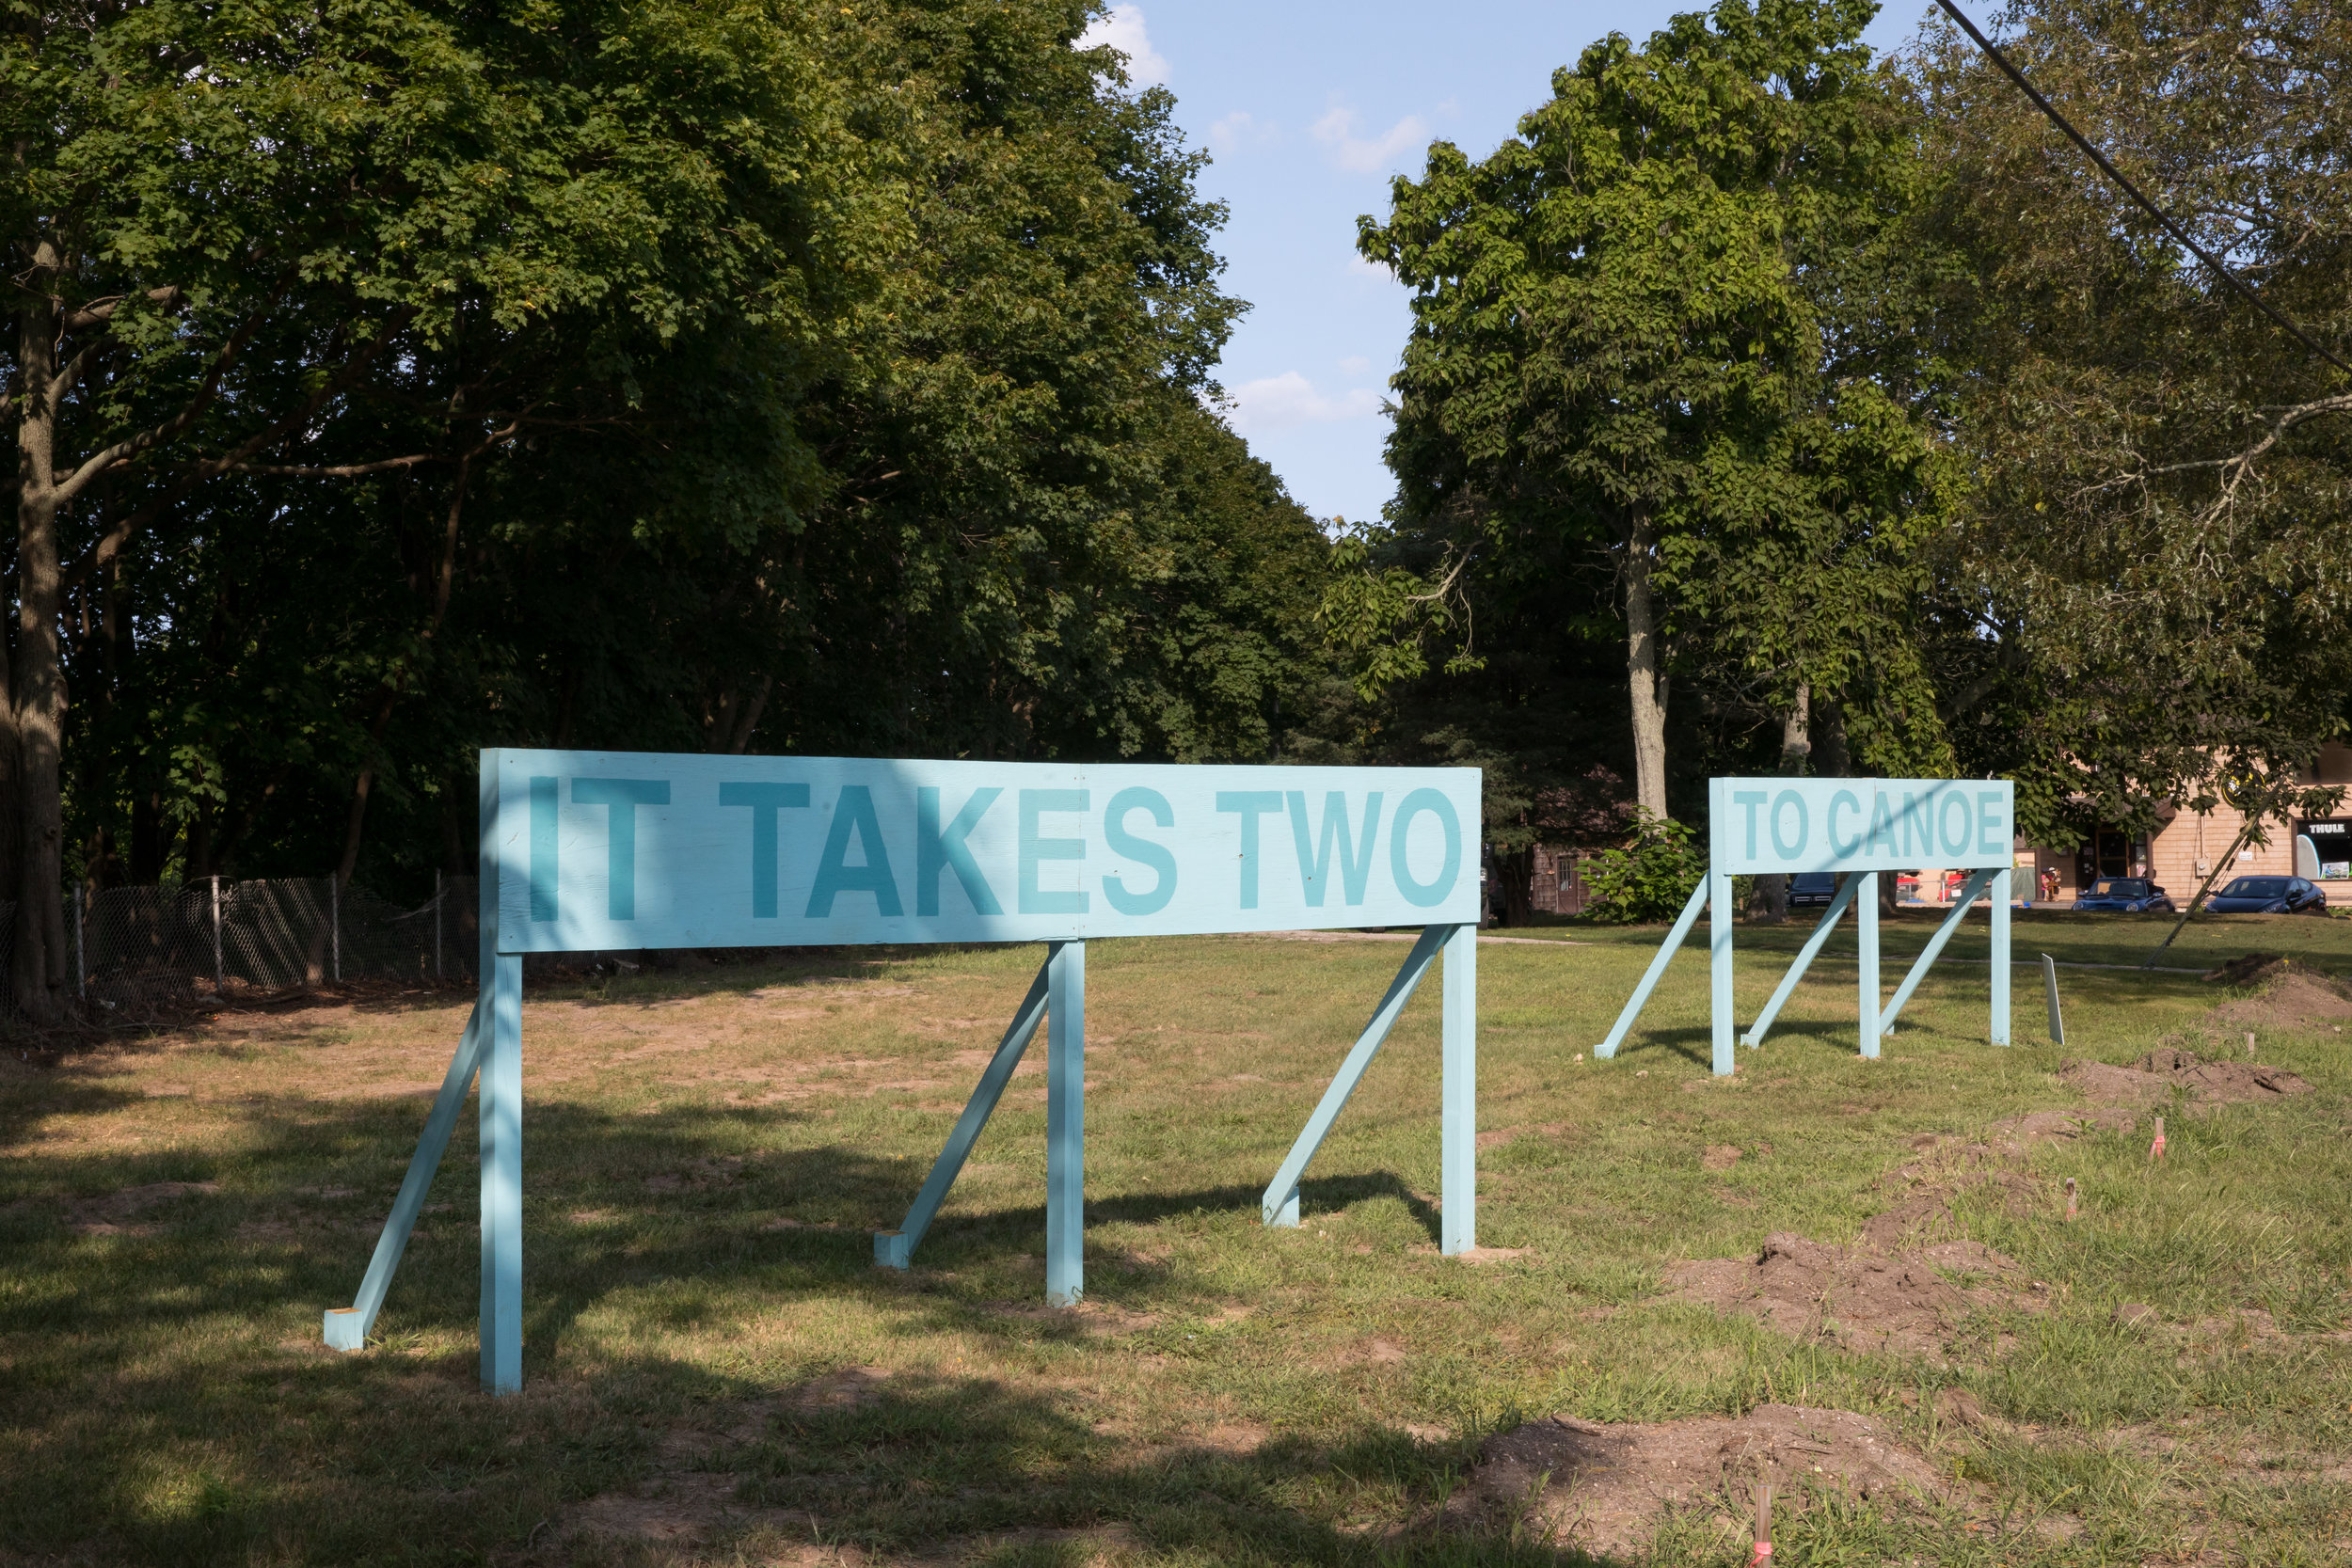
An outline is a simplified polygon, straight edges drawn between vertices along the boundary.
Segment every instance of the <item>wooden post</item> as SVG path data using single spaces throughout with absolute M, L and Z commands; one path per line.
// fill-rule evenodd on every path
M 1991 997 L 1990 1043 L 2004 1046 L 2010 1045 L 2011 913 L 2014 864 L 1998 869 L 1992 880 L 1990 980 Z
M 1440 1252 L 1458 1256 L 1475 1248 L 1476 1188 L 1476 925 L 1456 925 L 1444 945 L 1441 1016 L 1441 1119 Z
M 1054 1307 L 1075 1307 L 1083 1297 L 1084 1179 L 1084 1043 L 1085 942 L 1067 941 L 1050 944 L 1047 964 L 1048 1099 L 1047 1154 L 1047 1303 Z
M 1711 911 L 1710 930 L 1711 1072 L 1718 1076 L 1730 1076 L 1735 1069 L 1733 877 L 1727 872 L 1708 872 Z
M 85 913 L 87 902 L 87 884 L 78 880 L 75 885 L 74 926 L 76 966 L 75 988 L 77 999 L 85 997 L 87 969 L 85 941 Z
M 520 1386 L 522 1248 L 521 1221 L 521 957 L 498 952 L 498 786 L 495 752 L 484 752 L 481 759 L 480 911 L 480 1003 L 484 1038 L 479 1074 L 481 1290 L 480 1300 L 481 1378 L 485 1390 L 495 1394 L 516 1393 Z
M 1858 884 L 1853 905 L 1857 918 L 1858 942 L 1858 999 L 1860 1017 L 1860 1054 L 1867 1060 L 1880 1057 L 1879 903 L 1878 898 L 1879 871 L 1859 873 L 1854 879 Z
M 340 984 L 340 881 L 338 874 L 330 873 L 329 881 L 330 901 L 331 976 L 336 983 Z
M 434 905 L 434 973 L 437 983 L 443 979 L 443 874 L 437 868 Z
M 224 970 L 222 953 L 222 918 L 219 876 L 215 873 L 210 877 L 211 889 L 213 953 L 216 998 L 224 987 Z

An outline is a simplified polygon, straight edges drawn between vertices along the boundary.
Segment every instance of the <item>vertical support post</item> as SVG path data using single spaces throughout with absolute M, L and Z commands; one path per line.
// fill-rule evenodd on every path
M 222 916 L 219 877 L 215 873 L 210 879 L 211 889 L 213 956 L 215 984 L 215 996 L 219 995 L 224 986 L 224 971 L 222 952 Z
M 87 882 L 77 881 L 75 885 L 74 929 L 76 968 L 75 990 L 77 999 L 85 996 L 87 970 L 85 941 L 85 914 L 87 903 Z
M 1880 1057 L 1879 895 L 1879 871 L 1859 873 L 1854 904 L 1857 919 L 1858 945 L 1858 995 L 1860 1014 L 1860 1054 L 1871 1060 Z
M 1710 891 L 1710 954 L 1711 1069 L 1713 1075 L 1727 1076 L 1735 1071 L 1734 964 L 1733 879 L 1729 873 L 1710 870 L 1708 874 Z
M 1047 1290 L 1047 1304 L 1059 1308 L 1077 1306 L 1083 1295 L 1084 1186 L 1084 1039 L 1085 942 L 1070 941 L 1051 944 L 1048 960 Z
M 437 868 L 434 905 L 434 973 L 437 983 L 443 979 L 442 945 L 443 942 L 443 874 Z
M 2040 955 L 2045 986 L 2048 1019 L 2048 1035 L 2053 1043 L 2063 1046 L 2065 1042 L 2061 1006 L 2054 959 L 2047 953 Z
M 491 1029 L 481 1069 L 480 1114 L 482 1295 L 481 1308 L 482 1378 L 485 1391 L 501 1394 L 516 1392 L 520 1386 L 521 1315 L 521 1149 L 520 955 L 500 955 L 495 958 L 486 1002 Z
M 2010 901 L 2014 871 L 2013 864 L 2000 868 L 1993 878 L 1991 893 L 1991 1005 L 1990 1037 L 1993 1044 L 2007 1046 L 2010 1043 L 2011 915 Z
M 331 964 L 330 973 L 332 979 L 340 984 L 340 879 L 338 874 L 330 873 L 329 880 L 330 903 Z
M 1442 966 L 1441 1034 L 1442 1037 L 1440 1252 L 1456 1256 L 1473 1250 L 1476 1243 L 1476 924 L 1455 926 L 1444 943 Z
M 495 752 L 485 751 L 480 759 L 479 906 L 481 1026 L 485 1033 L 479 1073 L 481 1255 L 480 1339 L 482 1382 L 486 1391 L 497 1394 L 518 1392 L 521 1381 L 521 1059 L 520 1047 L 521 957 L 498 952 L 498 785 Z

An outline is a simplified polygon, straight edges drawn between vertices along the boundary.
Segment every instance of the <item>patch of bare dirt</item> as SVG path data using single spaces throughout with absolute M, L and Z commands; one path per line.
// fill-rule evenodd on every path
M 1669 1509 L 1708 1510 L 1735 1528 L 1753 1517 L 1750 1488 L 1763 1480 L 1792 1498 L 1821 1492 L 1840 1492 L 1868 1500 L 1969 1502 L 1974 1494 L 1907 1446 L 1880 1419 L 1837 1410 L 1769 1403 L 1740 1418 L 1706 1418 L 1654 1424 L 1602 1424 L 1557 1415 L 1488 1439 L 1455 1506 L 1467 1516 L 1503 1520 L 1527 1508 L 1563 1542 L 1601 1555 L 1638 1552 Z
M 2312 1027 L 2352 1021 L 2352 993 L 2341 982 L 2282 960 L 2271 973 L 2269 982 L 2254 995 L 2225 1003 L 2212 1010 L 2205 1022 L 2205 1028 L 2242 1031 L 2246 1029 Z
M 2206 1061 L 2191 1052 L 2169 1045 L 2145 1054 L 2128 1068 L 2079 1060 L 2061 1063 L 2058 1076 L 2069 1085 L 2106 1108 L 2149 1107 L 2168 1101 L 2174 1087 L 2184 1090 L 2195 1104 L 2274 1101 L 2310 1091 L 2313 1086 L 2289 1070 L 2263 1064 L 2228 1060 Z
M 1720 1171 L 1727 1169 L 1736 1164 L 1742 1156 L 1742 1150 L 1736 1145 L 1708 1146 L 1703 1150 L 1700 1160 L 1701 1169 L 1708 1171 Z
M 1852 1351 L 1891 1353 L 1943 1359 L 1963 1319 L 1980 1307 L 2032 1303 L 2032 1296 L 2006 1288 L 2016 1270 L 2010 1259 L 1975 1241 L 1952 1240 L 1898 1252 L 1867 1237 L 1852 1246 L 1840 1246 L 1783 1233 L 1769 1237 L 1756 1258 L 1699 1260 L 1672 1265 L 1665 1274 L 1672 1298 L 1760 1319 L 1777 1331 L 1801 1339 L 1822 1339 Z M 1947 1273 L 1970 1278 L 1965 1288 L 1945 1277 Z

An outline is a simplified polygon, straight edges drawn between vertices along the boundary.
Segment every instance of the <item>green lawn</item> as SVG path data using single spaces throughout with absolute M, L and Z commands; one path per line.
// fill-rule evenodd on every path
M 1670 1261 L 1749 1254 L 1774 1230 L 1841 1242 L 1900 1197 L 1915 1139 L 2074 1102 L 2044 1038 L 2039 968 L 2015 970 L 2015 1046 L 1989 1047 L 1980 918 L 1918 994 L 1878 1063 L 1856 1059 L 1851 938 L 1836 942 L 1731 1084 L 1708 1079 L 1705 953 L 1686 951 L 1614 1063 L 1590 1059 L 1661 933 L 1554 926 L 1480 948 L 1481 1243 L 1521 1253 L 1474 1264 L 1438 1256 L 1437 985 L 1424 987 L 1310 1172 L 1299 1230 L 1262 1228 L 1258 1196 L 1398 961 L 1404 943 L 1234 938 L 1107 942 L 1089 953 L 1088 1307 L 1042 1308 L 1042 1038 L 906 1276 L 872 1268 L 869 1230 L 896 1225 L 1040 958 L 1040 948 L 834 955 L 537 988 L 526 1006 L 526 1390 L 502 1402 L 477 1393 L 471 1120 L 462 1125 L 369 1353 L 339 1357 L 319 1346 L 321 1308 L 348 1303 L 466 1011 L 464 996 L 392 996 L 246 1014 L 0 1080 L 0 1562 L 810 1561 L 1531 1563 L 1570 1560 L 1528 1528 L 1474 1534 L 1442 1521 L 1483 1437 L 1544 1413 L 1644 1422 L 1788 1401 L 1878 1414 L 1980 1488 L 1981 1507 L 1943 1515 L 1823 1505 L 1785 1520 L 1778 1563 L 2340 1563 L 2352 1554 L 2352 1345 L 2345 1338 L 2352 1077 L 2333 1029 L 2265 1028 L 2259 1054 L 2319 1085 L 2293 1101 L 2171 1117 L 2169 1160 L 2152 1169 L 2143 1134 L 2060 1143 L 1956 1201 L 1963 1221 L 2047 1287 L 2048 1307 L 1989 1325 L 2006 1351 L 1949 1365 L 1851 1354 L 1659 1296 Z M 2189 974 L 2065 969 L 2069 1054 L 2125 1062 L 2237 994 Z M 2260 947 L 2352 974 L 2352 922 L 2245 917 L 2198 923 L 2164 961 L 2197 968 Z M 2018 957 L 2137 964 L 2164 924 L 2029 915 L 2016 923 Z M 1741 1018 L 1759 1007 L 1804 928 L 1740 932 Z M 1731 1564 L 1745 1555 L 1696 1527 L 1662 1536 L 1659 1560 Z M 2211 1340 L 2185 1330 L 2249 1307 L 2270 1312 L 2278 1333 Z M 1932 927 L 1910 916 L 1885 927 L 1887 992 Z M 1944 1387 L 1965 1387 L 2001 1426 L 1956 1430 L 1934 1415 Z M 2063 1177 L 2080 1179 L 2085 1220 L 2058 1222 Z M 2115 1320 L 2123 1303 L 2153 1305 L 2161 1326 Z

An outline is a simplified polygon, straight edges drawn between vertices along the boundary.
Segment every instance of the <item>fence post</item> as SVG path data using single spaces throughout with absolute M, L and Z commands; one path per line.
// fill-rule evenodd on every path
M 331 978 L 340 984 L 340 883 L 338 874 L 329 874 L 331 945 Z
M 434 972 L 437 984 L 443 979 L 442 950 L 442 899 L 443 892 L 442 872 L 437 869 L 434 906 L 435 948 L 434 958 Z
M 78 880 L 75 885 L 75 927 L 76 990 L 77 999 L 86 997 L 85 915 L 87 901 L 87 884 Z
M 219 875 L 214 874 L 210 877 L 213 933 L 213 951 L 216 998 L 221 992 L 224 986 L 222 953 L 222 916 Z

